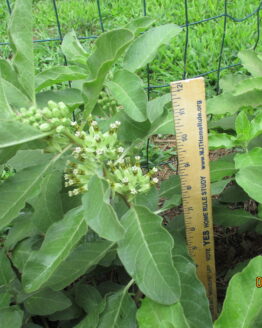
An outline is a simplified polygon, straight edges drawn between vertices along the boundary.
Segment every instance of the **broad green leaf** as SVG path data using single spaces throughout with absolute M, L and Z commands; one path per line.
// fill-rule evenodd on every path
M 97 328 L 106 328 L 110 327 L 115 328 L 131 328 L 136 327 L 136 316 L 135 318 L 136 311 L 136 307 L 134 302 L 131 297 L 128 293 L 128 286 L 121 290 L 111 295 L 107 296 L 106 303 L 104 311 L 100 314 L 99 321 Z
M 184 256 L 182 252 L 184 250 L 175 247 L 173 251 L 174 255 L 174 264 L 179 274 L 181 282 L 181 295 L 180 302 L 183 308 L 184 313 L 190 328 L 200 328 L 198 327 L 212 328 L 212 321 L 210 312 L 209 308 L 209 304 L 208 300 L 206 296 L 206 291 L 204 287 L 197 277 L 196 272 L 196 268 L 191 259 Z
M 55 155 L 50 161 L 49 157 L 42 156 L 43 160 L 43 165 L 33 166 L 20 171 L 10 178 L 4 183 L 0 185 L 0 192 L 1 196 L 0 201 L 0 230 L 12 222 L 13 219 L 18 215 L 20 210 L 24 207 L 26 201 L 35 196 L 36 192 L 38 192 L 44 175 L 53 167 L 63 154 L 63 152 L 57 155 Z
M 143 205 L 150 209 L 152 211 L 156 211 L 158 207 L 159 197 L 159 193 L 157 189 L 158 188 L 152 187 L 151 188 L 148 192 L 140 194 L 137 195 L 133 200 L 133 202 L 137 205 Z M 126 207 L 124 212 L 126 212 Z
M 14 120 L 15 121 L 0 121 L 0 148 L 4 148 L 13 146 L 25 143 L 34 140 L 46 137 L 49 133 L 44 133 L 39 130 L 29 125 L 23 124 L 19 122 Z
M 83 313 L 82 309 L 78 307 L 75 303 L 72 303 L 71 306 L 63 310 L 59 311 L 56 312 L 51 315 L 49 315 L 48 320 L 51 321 L 68 321 L 73 319 L 77 319 L 81 317 L 82 317 Z
M 27 108 L 31 106 L 32 103 L 30 101 L 24 93 L 14 85 L 9 82 L 10 81 L 2 80 L 2 84 L 3 88 L 7 101 L 12 109 L 16 109 L 18 110 L 23 107 Z
M 99 94 L 103 86 L 104 81 L 110 69 L 115 62 L 123 53 L 134 37 L 134 34 L 130 31 L 126 29 L 117 29 L 102 34 L 97 40 L 95 44 L 96 48 L 94 52 L 88 59 L 88 65 L 90 72 L 90 76 L 88 81 L 83 84 L 83 94 L 86 100 L 87 106 L 85 116 L 92 112 L 99 96 Z
M 212 161 L 210 162 L 210 166 L 211 182 L 219 181 L 220 180 L 227 176 L 232 176 L 236 171 L 233 159 L 234 158 L 230 156 L 228 157 L 226 156 L 214 161 Z
M 13 68 L 12 64 L 10 60 L 0 59 L 0 69 L 2 77 L 2 79 L 8 81 L 9 83 L 13 85 L 23 93 L 25 93 L 25 92 L 18 80 L 18 75 L 14 68 Z
M 52 154 L 45 153 L 41 150 L 37 149 L 38 150 L 19 150 L 15 155 L 15 156 L 10 159 L 7 163 L 7 165 L 8 165 L 15 169 L 16 173 L 26 168 L 33 166 L 42 165 L 43 163 L 43 159 L 46 163 L 49 159 L 50 161 L 54 155 Z
M 32 0 L 17 0 L 9 22 L 8 31 L 10 43 L 14 54 L 12 60 L 13 66 L 18 74 L 18 78 L 20 85 L 22 85 L 25 91 L 27 96 L 33 104 L 35 102 L 34 79 L 34 61 L 33 46 L 32 39 L 33 41 L 32 22 Z
M 181 205 L 181 194 L 175 194 L 170 197 L 170 198 L 166 200 L 161 208 L 161 212 L 162 211 L 176 207 L 180 205 Z
M 243 224 L 249 223 L 250 221 L 256 223 L 262 222 L 262 219 L 258 219 L 260 218 L 254 216 L 248 212 L 243 209 L 235 209 L 233 210 L 221 205 L 222 206 L 214 206 L 213 210 L 213 214 L 214 218 L 216 224 L 229 227 L 232 226 L 239 226 Z
M 37 106 L 40 108 L 47 106 L 48 101 L 51 100 L 57 103 L 62 101 L 63 102 L 67 105 L 73 108 L 77 107 L 82 104 L 83 104 L 83 99 L 80 90 L 73 88 L 68 88 L 68 89 L 52 91 L 46 91 L 38 93 L 36 97 Z
M 160 197 L 167 198 L 169 198 L 173 196 L 171 195 L 177 194 L 181 194 L 181 187 L 180 176 L 178 175 L 170 175 L 170 177 L 166 180 L 162 181 L 160 187 Z
M 166 134 L 166 135 L 170 134 L 174 135 L 175 133 L 174 120 L 172 111 L 170 111 L 164 110 L 164 111 L 163 115 L 162 115 L 153 122 L 151 127 L 149 135 L 158 134 Z
M 102 297 L 97 288 L 93 287 L 93 286 L 81 283 L 76 286 L 75 291 L 75 300 L 77 304 L 83 308 L 86 313 L 91 313 L 91 312 L 96 310 L 96 309 L 102 301 Z
M 231 116 L 221 118 L 221 119 L 214 121 L 212 118 L 212 120 L 208 122 L 208 126 L 210 129 L 213 128 L 222 128 L 224 130 L 234 130 L 235 128 L 235 123 L 236 115 L 229 115 Z
M 141 79 L 137 75 L 130 72 L 126 70 L 118 70 L 114 75 L 113 79 L 106 84 L 113 96 L 119 104 L 123 106 L 126 113 L 131 118 L 135 121 L 142 122 L 147 119 L 146 115 L 147 107 L 147 96 L 144 90 L 143 83 Z
M 10 303 L 11 303 L 12 295 L 7 290 L 7 288 L 1 288 L 0 291 L 0 310 L 5 308 L 9 307 Z
M 257 256 L 250 261 L 248 265 L 244 268 L 242 272 L 238 273 L 230 280 L 222 310 L 219 318 L 215 321 L 214 328 L 229 328 L 233 327 L 244 328 L 249 328 L 254 327 L 253 323 L 260 314 L 261 316 L 261 310 L 262 288 L 256 288 L 256 277 L 261 276 L 262 266 L 262 256 Z
M 145 17 L 140 17 L 136 19 L 133 20 L 124 27 L 130 30 L 134 33 L 139 33 L 143 31 L 152 25 L 155 21 L 156 20 L 152 18 L 147 16 L 143 16 Z
M 62 186 L 62 171 L 55 170 L 44 177 L 41 185 L 39 194 L 28 202 L 34 208 L 34 212 L 31 218 L 32 223 L 37 227 L 38 231 L 45 233 L 49 226 L 63 218 L 63 211 L 61 198 L 60 193 Z
M 31 214 L 25 214 L 21 213 L 13 222 L 13 225 L 11 229 L 10 229 L 6 240 L 5 241 L 5 248 L 9 250 L 10 249 L 14 248 L 18 242 L 24 239 L 33 235 L 37 232 L 35 227 L 32 222 L 31 218 Z
M 22 272 L 25 264 L 32 252 L 39 249 L 43 240 L 43 238 L 39 235 L 33 235 L 32 237 L 24 239 L 18 243 L 12 252 L 12 261 L 14 265 L 19 271 L 20 272 Z
M 152 61 L 161 45 L 170 43 L 168 42 L 183 30 L 177 25 L 171 23 L 153 28 L 145 33 L 138 37 L 128 49 L 124 58 L 124 68 L 132 72 L 134 72 Z
M 159 303 L 169 305 L 177 302 L 180 296 L 180 280 L 176 269 L 173 265 L 171 251 L 173 247 L 173 239 L 169 234 L 162 226 L 162 218 L 154 214 L 148 209 L 142 206 L 134 206 L 122 217 L 121 222 L 126 231 L 122 239 L 118 243 L 118 254 L 126 270 L 134 279 L 139 288 L 146 296 Z
M 254 78 L 250 78 L 240 82 L 236 87 L 235 91 L 233 93 L 234 96 L 237 96 L 247 92 L 251 91 L 255 89 L 260 90 L 262 90 L 262 77 L 258 77 Z M 261 63 L 262 65 L 262 62 Z
M 43 286 L 50 278 L 59 266 L 69 255 L 73 248 L 87 231 L 87 226 L 84 218 L 82 208 L 77 208 L 68 212 L 63 219 L 51 225 L 46 233 L 44 241 L 39 250 L 32 253 L 24 267 L 22 281 L 26 292 L 32 292 L 37 290 Z
M 254 148 L 250 151 L 246 153 L 240 154 L 239 153 L 235 155 L 234 159 L 235 163 L 235 168 L 237 169 L 241 169 L 248 166 L 258 166 L 262 165 L 262 148 L 257 147 L 255 148 Z
M 61 66 L 57 67 L 53 67 L 39 73 L 36 77 L 36 90 L 37 92 L 43 89 L 44 88 L 63 82 L 77 80 L 85 79 L 87 77 L 87 73 L 80 69 L 79 67 L 75 66 Z
M 237 115 L 235 123 L 235 129 L 237 134 L 237 138 L 238 140 L 247 142 L 251 137 L 251 124 L 245 112 L 243 111 L 242 111 Z
M 55 290 L 60 290 L 64 288 L 69 285 L 81 276 L 96 266 L 105 256 L 109 252 L 113 245 L 113 243 L 105 240 L 98 241 L 92 242 L 82 244 L 73 250 L 67 258 L 60 265 L 45 285 Z
M 251 124 L 251 138 L 254 138 L 262 134 L 262 113 L 260 110 L 257 115 L 252 119 Z M 260 144 L 261 146 L 261 143 Z
M 5 163 L 11 158 L 15 155 L 20 146 L 18 145 L 14 146 L 13 146 L 0 149 L 0 164 L 4 164 Z
M 236 180 L 237 182 L 244 190 L 249 196 L 255 200 L 260 203 L 262 203 L 262 183 L 261 185 L 262 177 L 262 164 L 259 166 L 248 166 L 240 169 L 236 176 Z
M 236 146 L 236 137 L 233 136 L 225 133 L 219 133 L 215 131 L 211 131 L 209 134 L 208 139 L 208 143 L 210 151 L 211 150 L 223 148 L 230 149 L 228 148 L 232 148 Z
M 239 57 L 241 61 L 243 66 L 255 77 L 261 77 L 262 75 L 262 62 L 257 55 L 254 50 L 243 50 L 238 53 L 238 57 Z
M 0 327 L 3 328 L 22 328 L 23 314 L 24 316 L 23 311 L 21 311 L 18 307 L 14 306 L 11 307 L 2 309 L 0 309 Z
M 211 191 L 212 195 L 218 195 L 224 190 L 227 185 L 232 179 L 230 178 L 231 179 L 227 179 L 214 182 L 211 185 Z
M 139 328 L 157 328 L 161 327 L 166 328 L 177 328 L 175 327 L 184 328 L 190 328 L 190 327 L 184 313 L 183 308 L 180 302 L 169 306 L 160 304 L 153 301 L 145 297 L 142 301 L 141 307 L 138 309 L 136 317 L 139 324 Z
M 10 107 L 8 102 L 7 99 L 3 85 L 1 75 L 1 70 L 0 72 L 0 119 L 3 120 L 9 119 L 13 114 L 11 107 Z
M 81 45 L 76 36 L 75 31 L 71 31 L 64 36 L 61 48 L 63 53 L 66 57 L 68 61 L 74 63 L 78 63 L 84 66 L 86 66 L 87 62 L 88 54 Z
M 3 249 L 1 249 L 0 252 L 0 287 L 10 284 L 10 282 L 16 278 L 15 273 L 14 273 L 9 260 Z
M 165 105 L 171 102 L 171 94 L 169 93 L 162 96 L 156 98 L 148 102 L 147 110 L 147 114 L 148 118 L 151 123 L 155 121 L 158 117 L 162 115 Z
M 216 96 L 212 98 L 207 101 L 207 114 L 219 114 L 217 115 L 229 113 L 233 114 L 238 111 L 241 107 L 246 106 L 251 106 L 255 107 L 262 104 L 262 99 L 261 101 L 262 90 L 258 90 L 254 89 L 255 90 L 249 91 L 238 96 L 234 96 L 231 92 L 226 92 L 220 95 Z
M 244 80 L 247 79 L 247 76 L 242 74 L 228 73 L 225 76 L 220 79 L 220 86 L 222 90 L 223 88 L 223 92 L 234 92 L 237 88 L 238 84 Z
M 76 328 L 97 328 L 98 326 L 99 318 L 100 314 L 104 311 L 106 303 L 104 298 L 104 300 L 97 306 L 96 305 L 96 309 L 95 309 L 86 316 L 80 323 L 73 327 Z
M 31 295 L 31 296 L 27 297 L 24 303 L 25 307 L 30 314 L 37 315 L 43 315 L 41 316 L 49 315 L 58 311 L 59 311 L 63 310 L 67 308 L 72 304 L 70 300 L 64 293 L 56 291 L 54 291 L 50 289 L 45 289 L 38 292 Z
M 219 199 L 221 202 L 227 203 L 231 203 L 242 202 L 249 200 L 250 198 L 247 194 L 239 185 L 236 184 L 230 185 L 220 194 Z
M 97 176 L 93 176 L 90 181 L 88 187 L 88 191 L 82 197 L 82 201 L 84 213 L 85 218 L 88 225 L 101 237 L 111 241 L 117 241 L 123 237 L 124 230 L 112 206 L 110 205 L 108 197 L 108 185 L 105 191 L 103 181 Z M 99 204 L 99 206 L 94 206 L 94 204 Z

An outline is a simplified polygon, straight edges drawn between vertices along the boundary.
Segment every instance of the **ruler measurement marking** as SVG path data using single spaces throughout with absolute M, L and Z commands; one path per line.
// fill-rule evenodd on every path
M 209 170 L 209 165 L 207 139 L 207 128 L 205 108 L 205 99 L 204 78 L 197 78 L 195 79 L 179 81 L 171 83 L 171 92 L 177 140 L 177 148 L 179 173 L 181 180 L 181 184 L 187 241 L 189 251 L 196 265 L 198 276 L 205 286 L 210 303 L 211 312 L 214 318 L 216 317 L 217 308 L 216 291 L 216 282 L 213 233 Z

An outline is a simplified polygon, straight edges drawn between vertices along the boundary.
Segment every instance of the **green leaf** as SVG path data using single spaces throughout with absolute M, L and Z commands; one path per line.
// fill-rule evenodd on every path
M 250 198 L 241 187 L 236 184 L 232 184 L 234 185 L 229 185 L 221 194 L 219 197 L 219 201 L 226 203 L 232 203 L 243 202 L 249 200 Z
M 64 293 L 56 291 L 54 291 L 50 289 L 44 289 L 37 293 L 35 293 L 27 298 L 26 299 L 24 303 L 26 308 L 28 312 L 34 315 L 49 315 L 58 311 L 59 311 L 63 310 L 67 308 L 72 304 L 70 300 Z
M 152 61 L 161 45 L 170 43 L 168 42 L 183 30 L 177 25 L 171 23 L 153 28 L 145 33 L 138 37 L 128 49 L 124 58 L 124 68 L 132 72 L 134 72 Z
M 87 73 L 82 70 L 77 66 L 60 66 L 58 67 L 53 67 L 39 73 L 36 77 L 36 90 L 37 92 L 43 89 L 44 88 L 63 82 L 77 80 L 85 79 L 87 77 Z
M 231 115 L 231 116 L 220 118 L 222 119 L 216 120 L 212 120 L 208 122 L 208 128 L 220 128 L 224 130 L 234 130 L 235 128 L 235 123 L 236 115 Z
M 208 139 L 208 143 L 210 151 L 211 150 L 223 148 L 229 149 L 235 147 L 236 145 L 236 137 L 233 136 L 225 133 L 219 133 L 215 131 L 211 131 L 209 134 Z
M 250 106 L 255 107 L 261 105 L 262 101 L 261 98 L 262 90 L 253 89 L 254 90 L 246 92 L 240 95 L 235 96 L 230 92 L 226 92 L 220 95 L 216 96 L 212 98 L 207 101 L 207 114 L 215 114 L 219 115 L 228 113 L 233 114 L 238 111 L 241 107 L 246 106 Z
M 103 259 L 113 246 L 113 243 L 105 240 L 99 241 L 84 243 L 79 246 L 72 251 L 65 261 L 63 261 L 45 285 L 55 290 L 60 290 L 64 288 L 69 285 L 81 276 L 92 269 Z M 74 268 L 74 270 L 71 269 Z
M 105 307 L 105 300 L 103 300 L 100 304 L 81 321 L 78 325 L 74 326 L 74 328 L 97 328 L 98 323 L 100 314 L 102 313 Z
M 44 133 L 37 129 L 29 125 L 21 124 L 20 122 L 16 121 L 0 121 L 0 148 L 4 148 L 13 146 L 25 143 L 34 140 L 46 137 L 49 133 Z
M 68 212 L 63 219 L 51 225 L 46 233 L 44 241 L 39 250 L 32 253 L 24 267 L 22 281 L 26 292 L 32 292 L 37 290 L 47 282 L 59 266 L 69 255 L 73 248 L 87 231 L 87 226 L 84 219 L 83 213 L 81 208 L 77 208 Z
M 53 91 L 47 91 L 39 93 L 38 93 L 36 97 L 37 105 L 40 108 L 47 106 L 48 101 L 51 100 L 57 103 L 62 101 L 63 102 L 70 107 L 79 107 L 79 105 L 83 104 L 83 99 L 80 90 L 72 88 L 68 88 L 68 89 Z
M 18 81 L 23 87 L 27 96 L 30 100 L 32 104 L 35 102 L 34 69 L 34 61 L 33 46 L 32 39 L 33 41 L 32 22 L 32 0 L 17 0 L 14 7 L 9 24 L 8 31 L 10 43 L 14 54 L 12 60 L 13 66 L 18 74 Z
M 63 53 L 66 57 L 69 62 L 78 63 L 84 66 L 86 66 L 87 62 L 88 54 L 83 48 L 77 38 L 75 31 L 71 31 L 64 36 L 61 48 Z
M 170 177 L 168 179 L 161 182 L 160 191 L 160 197 L 167 198 L 169 198 L 173 196 L 171 195 L 177 194 L 181 195 L 181 187 L 180 176 L 178 175 L 170 175 Z
M 255 148 L 254 148 L 250 151 L 246 153 L 240 154 L 236 154 L 234 158 L 235 164 L 235 168 L 237 169 L 241 169 L 248 166 L 258 166 L 262 165 L 262 148 L 257 147 Z
M 13 112 L 7 100 L 7 98 L 4 89 L 1 76 L 1 69 L 0 71 L 0 109 L 1 107 L 0 114 L 0 119 L 3 120 L 9 119 L 13 114 Z
M 62 172 L 56 170 L 45 176 L 43 180 L 41 185 L 39 194 L 28 202 L 34 208 L 34 212 L 31 219 L 33 223 L 37 228 L 39 232 L 45 233 L 49 226 L 63 218 L 63 211 L 61 198 L 60 193 L 62 186 Z
M 0 149 L 0 164 L 4 164 L 5 163 L 11 158 L 15 155 L 20 146 L 18 145 L 14 146 L 13 146 Z
M 164 110 L 165 105 L 166 105 L 171 102 L 171 95 L 172 94 L 168 93 L 164 95 L 156 98 L 148 102 L 147 110 L 147 114 L 148 118 L 151 123 L 155 121 L 158 117 L 162 115 Z
M 262 219 L 259 219 L 243 209 L 235 209 L 233 210 L 221 205 L 222 206 L 214 206 L 213 210 L 213 214 L 216 225 L 217 224 L 228 227 L 233 226 L 239 226 L 250 222 L 257 223 L 262 222 Z
M 260 90 L 262 90 L 262 77 L 258 77 L 256 78 L 250 78 L 240 82 L 236 87 L 235 91 L 233 93 L 234 96 L 237 96 L 243 94 L 247 92 L 252 91 L 255 89 Z
M 251 138 L 254 138 L 262 134 L 262 115 L 261 110 L 254 118 L 251 122 Z M 261 146 L 261 143 L 260 144 Z
M 1 249 L 0 252 L 0 269 L 1 267 L 0 274 L 0 287 L 10 284 L 10 282 L 16 278 L 15 274 L 12 269 L 10 262 L 5 253 L 3 249 Z
M 110 205 L 108 197 L 108 183 L 105 190 L 103 182 L 98 176 L 93 176 L 90 181 L 88 187 L 88 191 L 82 197 L 82 201 L 84 212 L 84 214 L 87 224 L 101 237 L 111 241 L 117 241 L 123 237 L 124 230 L 112 206 Z M 99 204 L 99 207 L 93 205 L 95 204 Z
M 148 192 L 144 193 L 141 193 L 137 195 L 136 196 L 133 200 L 133 202 L 137 205 L 143 205 L 150 209 L 152 211 L 156 211 L 158 207 L 159 198 L 159 194 L 157 188 L 153 187 L 151 187 L 151 188 Z M 126 212 L 126 207 L 124 212 Z
M 7 163 L 7 165 L 8 165 L 15 169 L 16 173 L 26 168 L 33 166 L 42 165 L 44 160 L 44 162 L 46 162 L 50 160 L 51 160 L 54 155 L 52 154 L 45 153 L 41 150 L 37 149 L 38 150 L 19 150 L 15 155 L 15 156 L 10 159 Z
M 211 185 L 211 191 L 212 195 L 219 195 L 224 190 L 227 185 L 232 179 L 230 178 L 231 179 L 227 179 L 219 181 L 213 182 Z
M 183 250 L 175 247 L 173 252 L 174 254 L 174 264 L 178 271 L 181 282 L 181 295 L 180 302 L 183 308 L 185 316 L 189 324 L 190 328 L 200 328 L 198 327 L 212 328 L 212 321 L 210 312 L 209 308 L 209 304 L 208 300 L 206 296 L 206 291 L 204 287 L 197 277 L 195 264 L 193 264 L 191 259 L 189 259 L 182 255 Z
M 126 114 L 134 120 L 139 122 L 143 122 L 147 119 L 146 115 L 147 105 L 147 96 L 144 90 L 143 83 L 141 79 L 137 75 L 130 72 L 126 70 L 118 70 L 114 75 L 113 80 L 106 83 L 106 84 L 113 96 L 119 104 L 123 106 Z
M 147 16 L 143 16 L 145 17 L 140 17 L 136 19 L 135 19 L 128 23 L 125 27 L 126 28 L 132 31 L 132 32 L 137 34 L 143 31 L 152 25 L 155 21 L 156 20 L 152 18 Z
M 190 328 L 190 327 L 184 313 L 183 308 L 180 302 L 169 306 L 160 304 L 153 301 L 147 298 L 144 298 L 136 316 L 139 324 L 139 328 L 157 328 L 161 327 L 166 328 L 177 328 L 175 327 L 184 328 Z
M 14 306 L 11 307 L 2 309 L 0 309 L 0 327 L 3 328 L 20 328 L 22 327 L 23 315 L 23 311 L 21 311 L 18 307 Z
M 92 112 L 99 96 L 99 94 L 103 86 L 104 80 L 110 69 L 115 62 L 123 53 L 134 37 L 133 33 L 126 29 L 117 29 L 102 34 L 97 40 L 95 44 L 96 45 L 96 49 L 92 55 L 88 59 L 88 65 L 90 72 L 90 77 L 88 81 L 83 84 L 83 94 L 87 102 L 87 106 L 85 116 Z
M 234 163 L 233 158 L 232 156 L 225 156 L 217 160 L 213 161 L 210 162 L 210 166 L 211 182 L 219 181 L 220 180 L 227 176 L 232 176 L 236 171 Z
M 221 90 L 222 88 L 225 93 L 225 91 L 230 92 L 234 92 L 237 88 L 238 84 L 244 80 L 247 79 L 247 76 L 242 74 L 228 73 L 225 76 L 220 79 L 220 84 Z
M 118 254 L 126 270 L 132 276 L 142 292 L 147 296 L 153 300 L 160 303 L 169 305 L 177 302 L 180 296 L 180 283 L 178 274 L 172 262 L 171 250 L 173 246 L 173 239 L 169 234 L 162 226 L 162 218 L 154 214 L 148 209 L 142 206 L 134 206 L 122 217 L 121 222 L 126 231 L 122 239 L 118 243 Z
M 9 293 L 11 292 L 5 291 L 9 288 L 1 288 L 0 291 L 0 310 L 5 308 L 9 307 L 10 303 L 11 303 L 12 295 Z
M 255 77 L 261 77 L 262 75 L 262 62 L 257 55 L 254 50 L 243 50 L 238 53 L 238 57 L 239 57 L 241 61 L 243 66 Z
M 9 250 L 15 247 L 18 242 L 36 233 L 36 229 L 32 222 L 31 218 L 31 214 L 26 214 L 22 213 L 13 221 L 13 225 L 11 229 L 10 229 L 6 240 L 5 241 L 5 247 L 8 251 Z
M 251 124 L 245 112 L 243 111 L 242 111 L 237 115 L 235 123 L 235 129 L 237 134 L 237 138 L 238 140 L 248 142 L 251 137 Z
M 136 307 L 134 302 L 128 292 L 129 285 L 119 291 L 107 297 L 106 300 L 105 310 L 100 314 L 99 321 L 97 328 L 106 328 L 110 327 L 115 328 L 132 328 L 136 326 L 136 320 L 135 316 L 136 312 Z
M 170 111 L 164 110 L 164 111 L 163 115 L 162 115 L 153 122 L 150 131 L 150 135 L 157 134 L 163 134 L 167 135 L 170 134 L 175 135 L 175 131 L 173 114 L 172 111 Z
M 0 201 L 0 230 L 12 222 L 13 219 L 18 215 L 20 210 L 24 207 L 26 201 L 31 198 L 34 197 L 36 192 L 38 192 L 43 177 L 52 167 L 60 158 L 63 154 L 63 152 L 57 155 L 55 155 L 50 161 L 49 157 L 42 156 L 43 160 L 43 165 L 33 166 L 20 171 L 10 178 L 4 183 L 0 185 L 0 192 L 1 196 Z
M 262 256 L 257 256 L 251 260 L 242 272 L 238 273 L 230 280 L 222 310 L 219 318 L 215 321 L 214 328 L 229 328 L 233 327 L 244 328 L 249 328 L 254 327 L 253 323 L 260 314 L 261 316 L 261 309 L 262 289 L 256 287 L 256 277 L 261 276 L 262 266 Z
M 90 313 L 96 310 L 96 309 L 102 301 L 102 297 L 99 292 L 95 287 L 85 284 L 81 283 L 76 286 L 75 291 L 75 300 L 78 305 L 83 308 L 86 313 Z
M 19 109 L 23 107 L 27 108 L 31 106 L 32 103 L 30 101 L 24 93 L 14 85 L 9 82 L 10 81 L 2 80 L 2 84 L 3 88 L 7 101 L 12 109 Z
M 236 176 L 236 180 L 237 182 L 244 190 L 249 196 L 255 200 L 260 203 L 262 203 L 262 183 L 261 185 L 262 177 L 262 165 L 258 166 L 248 166 L 240 169 Z

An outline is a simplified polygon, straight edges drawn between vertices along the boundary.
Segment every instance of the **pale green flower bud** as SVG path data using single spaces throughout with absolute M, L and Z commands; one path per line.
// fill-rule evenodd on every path
M 47 132 L 51 130 L 51 128 L 50 124 L 46 123 L 44 123 L 39 126 L 41 127 L 39 127 L 42 132 Z
M 62 133 L 61 132 L 65 131 L 66 128 L 64 126 L 60 125 L 56 128 L 56 132 L 58 133 Z

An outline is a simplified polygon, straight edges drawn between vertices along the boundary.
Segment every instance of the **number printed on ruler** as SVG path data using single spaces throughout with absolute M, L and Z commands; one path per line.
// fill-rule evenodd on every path
M 194 79 L 186 80 L 171 83 L 171 91 L 177 142 L 179 165 L 179 173 L 181 180 L 183 204 L 187 242 L 190 253 L 197 266 L 197 272 L 200 279 L 206 287 L 212 313 L 215 318 L 216 314 L 216 281 L 214 251 L 212 212 L 210 186 L 208 149 L 207 138 L 207 128 L 205 104 L 205 91 L 203 78 L 198 78 Z

